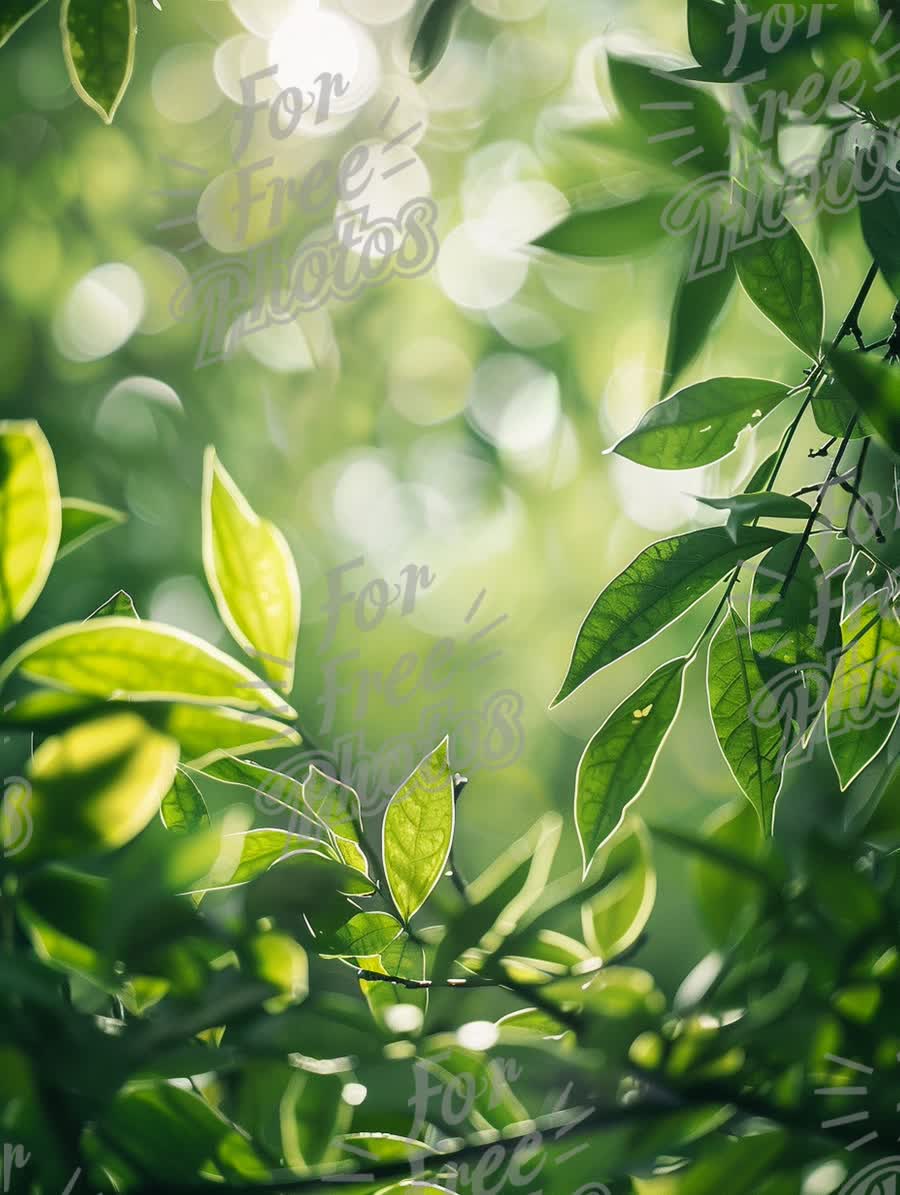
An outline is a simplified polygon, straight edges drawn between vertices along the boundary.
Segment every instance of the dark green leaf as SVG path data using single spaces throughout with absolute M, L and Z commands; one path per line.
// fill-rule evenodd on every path
M 577 636 L 568 673 L 554 704 L 560 702 L 597 671 L 644 643 L 687 610 L 738 564 L 784 540 L 783 533 L 765 528 L 740 528 L 735 543 L 724 528 L 707 528 L 661 540 L 647 548 L 602 591 L 588 614 Z
M 613 451 L 640 464 L 662 469 L 687 469 L 709 464 L 726 456 L 735 448 L 738 436 L 746 427 L 753 427 L 788 395 L 790 388 L 777 382 L 743 378 L 716 378 L 689 386 L 651 408 L 643 417 L 637 427 L 614 446 Z
M 417 82 L 422 82 L 436 67 L 444 55 L 449 44 L 457 18 L 462 9 L 464 0 L 420 0 L 420 10 L 424 7 L 424 14 L 420 20 L 411 53 L 410 66 L 410 73 Z
M 778 722 L 766 726 L 758 713 L 766 689 L 753 653 L 747 628 L 734 609 L 730 609 L 710 645 L 707 684 L 711 717 L 722 752 L 736 781 L 755 809 L 765 834 L 771 833 L 774 804 L 780 785 L 784 758 L 783 732 Z
M 60 543 L 56 559 L 61 559 L 98 535 L 124 523 L 127 517 L 124 513 L 113 508 L 86 500 L 71 498 L 64 498 L 61 503 L 62 519 Z
M 851 421 L 855 416 L 857 421 L 850 435 L 850 439 L 858 439 L 873 434 L 875 429 L 861 412 L 859 407 L 842 383 L 827 375 L 824 383 L 812 397 L 812 409 L 817 427 L 824 435 L 841 439 L 847 434 Z
M 552 229 L 538 238 L 534 243 L 537 247 L 556 253 L 579 258 L 615 258 L 630 255 L 660 240 L 664 235 L 661 219 L 668 196 L 648 195 L 643 198 L 609 206 L 589 208 L 577 208 Z
M 188 775 L 178 768 L 171 788 L 163 799 L 160 809 L 162 820 L 168 830 L 181 833 L 188 832 L 210 825 L 209 814 L 200 791 Z
M 446 737 L 419 765 L 392 797 L 385 814 L 383 828 L 383 852 L 385 870 L 394 904 L 407 922 L 426 900 L 443 873 L 452 843 L 455 820 L 454 790 L 448 755 L 448 741 Z
M 859 204 L 860 221 L 864 239 L 881 272 L 897 299 L 900 300 L 900 196 L 897 192 L 900 182 L 896 171 L 888 171 L 888 185 L 877 196 L 870 198 L 861 198 Z
M 45 4 L 47 0 L 4 0 L 0 17 L 0 47 L 4 44 L 21 25 L 35 12 Z
M 760 518 L 783 519 L 808 519 L 812 511 L 807 503 L 796 497 L 765 491 L 754 493 L 746 492 L 726 498 L 710 498 L 699 495 L 694 495 L 697 501 L 714 509 L 727 511 L 729 516 L 725 525 L 732 538 L 736 537 L 739 527 Z
M 896 453 L 900 453 L 900 370 L 876 359 L 871 355 L 839 349 L 832 355 L 831 362 L 838 379 L 842 383 L 857 405 L 859 410 L 869 421 L 884 442 Z
M 724 4 L 715 0 L 687 0 L 688 35 L 691 52 L 700 66 L 720 76 L 731 57 L 735 34 L 728 29 L 734 22 L 734 8 L 729 4 Z
M 133 67 L 137 20 L 134 0 L 62 0 L 61 25 L 64 57 L 72 84 L 78 95 L 107 122 L 111 123 L 129 82 Z
M 663 390 L 668 391 L 674 381 L 701 350 L 724 310 L 736 280 L 734 267 L 729 257 L 721 269 L 695 278 L 687 267 L 679 282 L 674 303 L 663 375 Z
M 578 767 L 575 797 L 575 819 L 586 875 L 594 855 L 622 822 L 627 808 L 639 795 L 649 778 L 652 767 L 678 712 L 682 696 L 684 670 L 688 662 L 687 657 L 679 657 L 663 665 L 613 712 L 587 746 Z
M 140 620 L 132 598 L 126 591 L 120 589 L 88 616 L 92 618 L 114 616 L 122 616 Z
M 887 589 L 883 589 L 861 604 L 842 624 L 841 630 L 845 649 L 836 668 L 826 708 L 828 746 L 844 790 L 885 746 L 900 715 L 900 626 Z
M 801 237 L 787 222 L 776 238 L 758 233 L 759 239 L 736 250 L 734 259 L 739 279 L 749 297 L 764 315 L 789 339 L 814 360 L 819 356 L 824 322 L 824 298 L 817 268 Z
M 374 886 L 353 869 L 318 850 L 299 849 L 278 857 L 277 861 L 253 881 L 247 891 L 246 905 L 250 918 L 255 920 L 268 915 L 282 920 L 323 910 L 330 912 L 333 907 L 338 924 L 342 924 L 355 909 L 344 898 L 345 894 L 367 895 L 374 892 Z

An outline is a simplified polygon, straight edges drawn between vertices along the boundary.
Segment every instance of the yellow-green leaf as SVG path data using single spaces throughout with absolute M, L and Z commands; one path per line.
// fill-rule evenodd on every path
M 130 80 L 133 68 L 137 22 L 135 0 L 63 0 L 60 18 L 64 58 L 71 82 L 76 92 L 85 103 L 100 115 L 107 124 L 111 123 Z
M 448 755 L 448 741 L 446 737 L 419 765 L 392 797 L 385 814 L 383 829 L 383 851 L 387 880 L 396 907 L 406 922 L 421 907 L 437 883 L 445 867 L 452 842 L 455 818 L 454 790 Z
M 240 663 L 190 633 L 163 624 L 118 616 L 65 624 L 33 638 L 16 650 L 0 669 L 0 688 L 15 673 L 61 689 L 113 699 L 142 700 L 182 700 L 191 698 L 249 709 L 266 708 L 293 719 L 297 713 Z
M 203 559 L 205 572 L 220 615 L 236 642 L 249 654 L 258 658 L 267 676 L 285 692 L 291 689 L 300 616 L 300 587 L 295 564 L 283 535 L 273 524 L 257 516 L 217 458 L 213 447 L 208 448 L 205 456 L 203 494 Z
M 160 811 L 162 819 L 167 829 L 174 832 L 185 833 L 210 825 L 209 813 L 201 793 L 191 778 L 179 768 L 175 774 L 171 788 L 162 801 Z
M 0 421 L 0 631 L 23 619 L 41 593 L 56 555 L 61 533 L 60 497 L 53 454 L 41 430 L 33 420 L 20 421 Z
M 607 962 L 631 947 L 640 937 L 653 910 L 657 887 L 649 837 L 642 822 L 636 818 L 627 819 L 621 830 L 604 849 L 603 868 L 609 864 L 617 877 L 582 908 L 582 921 L 585 940 L 598 957 Z
M 199 770 L 229 756 L 241 756 L 263 751 L 302 745 L 302 739 L 294 729 L 275 720 L 258 715 L 250 715 L 223 707 L 219 708 L 182 703 L 172 703 L 161 722 L 161 728 L 180 742 L 184 762 Z
M 358 795 L 353 788 L 345 785 L 321 772 L 312 764 L 302 789 L 306 805 L 309 809 L 329 831 L 337 852 L 348 865 L 368 875 L 368 861 L 360 845 L 361 815 Z

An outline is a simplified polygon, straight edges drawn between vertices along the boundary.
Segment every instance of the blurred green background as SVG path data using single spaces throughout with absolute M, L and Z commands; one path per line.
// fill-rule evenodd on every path
M 611 709 L 657 665 L 692 643 L 719 594 L 711 595 L 674 630 L 608 669 L 551 712 L 578 626 L 599 590 L 651 539 L 715 519 L 689 495 L 730 493 L 776 444 L 790 412 L 778 409 L 722 463 L 689 474 L 654 472 L 604 453 L 671 386 L 663 374 L 672 297 L 688 245 L 638 229 L 646 248 L 599 264 L 559 260 L 526 247 L 582 192 L 609 199 L 633 196 L 650 186 L 642 163 L 597 135 L 615 115 L 603 67 L 604 48 L 687 54 L 683 5 L 664 0 L 613 3 L 600 0 L 477 0 L 466 12 L 444 62 L 421 87 L 407 77 L 411 0 L 350 0 L 320 7 L 298 0 L 162 0 L 162 11 L 141 0 L 135 76 L 111 128 L 78 101 L 67 82 L 53 7 L 42 9 L 3 49 L 0 289 L 5 307 L 0 348 L 0 418 L 37 417 L 57 456 L 62 492 L 127 509 L 128 525 L 65 560 L 19 635 L 23 639 L 61 620 L 83 618 L 120 587 L 132 593 L 139 612 L 229 647 L 201 578 L 200 487 L 203 446 L 210 442 L 256 510 L 282 527 L 298 560 L 304 603 L 294 703 L 304 732 L 322 750 L 363 731 L 368 752 L 412 733 L 435 700 L 422 686 L 400 706 L 375 689 L 360 720 L 355 667 L 387 673 L 404 652 L 425 653 L 443 635 L 458 642 L 449 700 L 459 716 L 477 716 L 496 691 L 522 697 L 522 752 L 493 770 L 464 759 L 470 783 L 461 799 L 457 854 L 468 879 L 548 808 L 564 814 L 563 860 L 575 868 L 579 857 L 571 812 L 576 765 L 585 744 Z M 311 132 L 273 142 L 261 120 L 246 160 L 274 155 L 273 174 L 299 178 L 321 159 L 335 161 L 357 143 L 389 140 L 410 126 L 413 166 L 369 199 L 379 212 L 419 194 L 438 204 L 441 257 L 426 277 L 393 282 L 243 339 L 229 359 L 196 369 L 200 322 L 175 322 L 170 300 L 192 273 L 234 249 L 229 210 L 240 77 L 272 62 L 290 79 L 341 69 L 354 79 L 347 109 Z M 691 668 L 685 705 L 639 807 L 649 820 L 691 827 L 737 794 L 710 727 L 700 659 Z M 721 374 L 801 381 L 805 360 L 740 294 L 732 294 L 714 337 L 678 383 Z M 680 861 L 659 858 L 661 893 L 640 958 L 666 987 L 704 947 Z M 360 556 L 343 587 L 357 591 L 375 577 L 396 585 L 406 565 L 426 566 L 435 579 L 406 614 L 396 601 L 381 624 L 363 633 L 346 603 L 335 641 L 326 647 L 328 571 Z M 853 213 L 800 226 L 822 272 L 832 335 L 866 274 L 867 258 Z M 819 760 L 789 776 L 778 814 L 784 826 L 816 817 L 838 798 L 833 771 Z M 820 477 L 822 464 L 804 459 L 822 440 L 810 423 L 785 476 L 785 491 Z M 327 660 L 356 650 L 338 674 L 345 686 L 333 727 L 321 731 Z M 296 242 L 330 223 L 326 216 L 293 215 L 284 232 Z M 879 279 L 866 317 L 887 322 L 892 300 Z M 3 746 L 10 767 L 26 746 L 12 739 Z M 506 615 L 482 641 L 471 636 Z

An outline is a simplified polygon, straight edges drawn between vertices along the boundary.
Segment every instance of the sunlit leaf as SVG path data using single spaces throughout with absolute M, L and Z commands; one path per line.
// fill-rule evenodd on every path
M 436 67 L 443 57 L 449 44 L 456 21 L 466 0 L 419 0 L 419 11 L 423 13 L 420 19 L 412 48 L 410 62 L 410 73 L 417 82 L 422 82 Z
M 172 786 L 161 803 L 160 811 L 163 822 L 170 831 L 183 833 L 192 831 L 210 824 L 209 814 L 201 793 L 189 776 L 179 768 L 175 774 Z
M 244 667 L 214 647 L 187 632 L 166 625 L 118 616 L 62 625 L 31 639 L 15 651 L 0 669 L 0 687 L 15 673 L 71 691 L 103 697 L 137 700 L 174 700 L 196 698 L 251 709 L 264 707 L 294 718 L 296 712 Z
M 5 0 L 0 18 L 0 48 L 21 25 L 34 13 L 45 4 L 47 0 Z
M 887 446 L 894 452 L 900 454 L 900 371 L 868 354 L 839 350 L 832 355 L 831 360 L 835 374 L 855 402 L 861 414 L 865 416 Z
M 203 886 L 195 891 L 209 891 L 233 887 L 244 884 L 265 872 L 279 860 L 303 848 L 315 849 L 318 845 L 315 840 L 277 828 L 252 829 L 233 836 L 238 848 L 237 852 L 227 851 L 223 854 L 221 866 L 217 864 L 205 879 Z M 229 836 L 225 836 L 223 845 L 229 846 Z
M 730 607 L 709 648 L 707 686 L 711 716 L 722 752 L 736 781 L 754 808 L 766 835 L 771 832 L 774 803 L 780 786 L 784 757 L 784 735 L 778 720 L 770 719 L 766 725 L 760 714 L 765 685 L 751 647 L 749 631 L 735 610 Z
M 334 1136 L 349 1126 L 351 1110 L 343 1100 L 344 1080 L 340 1074 L 319 1074 L 312 1071 L 293 1069 L 279 1105 L 282 1147 L 285 1160 L 290 1167 L 300 1170 L 316 1165 L 322 1161 Z
M 73 87 L 82 100 L 102 117 L 107 124 L 111 123 L 130 80 L 133 68 L 137 21 L 135 0 L 63 0 L 60 19 L 65 62 Z
M 0 631 L 23 619 L 41 593 L 55 558 L 61 533 L 61 511 L 56 470 L 52 452 L 42 432 L 34 421 L 0 421 Z
M 266 675 L 286 693 L 291 689 L 300 616 L 300 587 L 295 564 L 283 535 L 273 524 L 257 516 L 217 458 L 213 447 L 207 449 L 204 464 L 203 503 L 203 566 L 220 615 L 237 643 L 249 654 L 258 658 Z
M 615 958 L 635 944 L 644 930 L 654 907 L 657 885 L 649 835 L 639 818 L 626 818 L 621 830 L 602 850 L 598 867 L 601 872 L 609 862 L 617 875 L 613 882 L 582 907 L 582 925 L 586 941 L 594 953 L 605 962 Z
M 716 0 L 687 0 L 688 37 L 691 52 L 699 65 L 717 76 L 722 75 L 731 57 L 734 44 L 734 32 L 729 32 L 729 27 L 734 25 L 734 11 L 730 4 L 724 4 Z
M 324 957 L 364 957 L 380 954 L 402 931 L 402 925 L 391 914 L 380 912 L 359 912 L 350 917 L 344 924 L 316 932 L 315 950 Z
M 256 978 L 276 988 L 281 994 L 266 1001 L 265 1008 L 267 1012 L 277 1012 L 304 999 L 308 992 L 308 961 L 306 953 L 296 941 L 287 935 L 267 931 L 252 938 L 245 948 L 245 958 L 248 971 Z
M 127 516 L 122 512 L 110 507 L 86 500 L 74 498 L 63 498 L 61 505 L 62 513 L 61 536 L 56 559 L 61 559 L 103 532 L 111 530 L 125 522 Z
M 178 740 L 181 746 L 183 761 L 200 771 L 227 756 L 237 756 L 300 745 L 302 741 L 299 734 L 292 728 L 272 719 L 228 709 L 182 703 L 170 704 L 159 723 L 160 728 Z
M 644 643 L 687 610 L 738 564 L 779 543 L 784 537 L 783 533 L 771 529 L 741 527 L 734 541 L 724 528 L 707 528 L 661 540 L 646 549 L 602 591 L 584 621 L 576 639 L 567 676 L 553 703 L 560 702 L 597 671 Z
M 360 844 L 361 818 L 359 798 L 355 790 L 326 775 L 312 764 L 303 785 L 303 794 L 306 806 L 330 832 L 336 850 L 348 865 L 368 875 L 369 871 L 368 861 Z
M 173 782 L 178 754 L 176 742 L 150 729 L 137 714 L 121 712 L 86 722 L 58 736 L 47 738 L 35 752 L 26 774 L 31 787 L 27 811 L 33 830 L 26 845 L 16 857 L 18 862 L 115 848 L 129 841 L 150 821 Z
M 783 334 L 813 359 L 817 359 L 820 351 L 824 320 L 824 298 L 817 268 L 801 237 L 790 224 L 786 223 L 777 237 L 765 236 L 761 230 L 758 239 L 737 249 L 733 256 L 740 281 L 751 300 Z
M 891 604 L 888 590 L 883 589 L 861 604 L 841 625 L 844 651 L 835 670 L 826 708 L 828 748 L 840 778 L 842 790 L 846 788 L 885 746 L 900 714 L 900 622 Z
M 122 616 L 140 620 L 132 598 L 126 591 L 120 589 L 87 617 L 92 618 L 114 616 Z
M 760 518 L 785 519 L 809 519 L 811 512 L 809 505 L 800 498 L 764 491 L 754 493 L 746 492 L 725 498 L 712 498 L 699 495 L 694 495 L 697 501 L 714 509 L 728 511 L 728 518 L 725 525 L 732 538 L 736 538 L 739 527 Z
M 426 977 L 426 960 L 424 948 L 403 932 L 381 951 L 380 955 L 357 958 L 358 964 L 363 969 L 414 981 L 424 981 Z M 424 988 L 411 988 L 387 982 L 360 979 L 360 988 L 365 996 L 377 1024 L 389 1032 L 394 1032 L 390 1024 L 390 1010 L 399 1005 L 412 1005 L 420 1010 L 423 1018 L 428 1005 L 428 990 Z
M 612 205 L 589 208 L 577 208 L 550 230 L 534 241 L 535 246 L 555 253 L 578 258 L 615 258 L 630 255 L 660 240 L 664 235 L 662 216 L 668 196 L 649 195 L 639 199 Z
M 448 755 L 448 741 L 446 737 L 418 766 L 392 797 L 386 811 L 383 826 L 383 848 L 386 874 L 394 904 L 407 922 L 423 904 L 443 873 L 452 843 L 455 820 L 454 790 Z
M 586 747 L 578 766 L 575 795 L 575 820 L 586 874 L 596 852 L 621 824 L 628 806 L 639 796 L 647 781 L 656 758 L 674 721 L 681 703 L 684 671 L 689 659 L 681 656 L 663 665 L 613 712 Z
M 753 427 L 783 401 L 790 389 L 777 382 L 745 378 L 715 378 L 689 386 L 649 409 L 635 429 L 620 440 L 611 450 L 640 464 L 659 469 L 688 469 L 711 463 L 726 456 L 734 450 L 739 435 L 746 427 Z

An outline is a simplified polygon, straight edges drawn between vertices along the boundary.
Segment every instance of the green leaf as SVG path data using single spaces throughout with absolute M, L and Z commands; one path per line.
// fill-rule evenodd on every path
M 246 893 L 246 906 L 251 919 L 271 916 L 277 919 L 292 919 L 300 915 L 320 914 L 324 919 L 322 923 L 330 929 L 333 921 L 342 925 L 356 908 L 343 898 L 347 895 L 372 895 L 375 886 L 358 872 L 326 854 L 321 849 L 303 848 L 280 856 L 260 875 L 255 878 Z
M 812 513 L 808 503 L 796 497 L 764 491 L 754 493 L 746 492 L 726 498 L 711 498 L 694 494 L 695 500 L 714 509 L 727 511 L 729 516 L 725 525 L 730 536 L 735 540 L 740 527 L 761 518 L 782 519 L 808 519 Z
M 641 127 L 650 145 L 664 144 L 670 149 L 672 165 L 677 168 L 689 162 L 693 172 L 699 175 L 715 174 L 725 171 L 728 165 L 729 135 L 724 112 L 712 95 L 695 86 L 665 76 L 658 64 L 630 60 L 610 54 L 607 59 L 611 85 L 619 107 Z
M 62 518 L 60 543 L 56 559 L 61 559 L 98 535 L 124 523 L 127 517 L 124 513 L 113 508 L 86 500 L 71 498 L 63 498 L 61 504 Z
M 319 844 L 313 839 L 276 828 L 261 828 L 223 836 L 221 854 L 211 872 L 204 879 L 201 887 L 194 888 L 193 892 L 205 892 L 232 888 L 247 883 L 265 872 L 278 861 L 287 857 L 292 853 L 306 848 L 315 854 Z
M 316 823 L 311 811 L 306 806 L 302 783 L 294 778 L 278 771 L 266 768 L 253 761 L 226 756 L 206 765 L 203 769 L 205 774 L 225 783 L 248 788 L 276 807 L 290 811 L 299 820 L 306 816 L 312 826 Z M 323 843 L 321 848 L 337 858 L 337 853 Z
M 617 875 L 615 879 L 582 908 L 582 924 L 586 943 L 605 964 L 631 948 L 642 934 L 653 910 L 657 891 L 656 872 L 653 864 L 651 843 L 644 824 L 638 818 L 626 818 L 621 831 L 603 848 L 601 871 L 609 864 Z
M 323 957 L 365 957 L 381 954 L 402 931 L 401 923 L 388 913 L 380 912 L 358 912 L 341 925 L 316 932 L 315 949 Z
M 179 700 L 192 698 L 250 709 L 264 707 L 293 718 L 297 714 L 250 671 L 214 647 L 187 632 L 158 623 L 118 616 L 62 625 L 33 638 L 17 649 L 0 668 L 0 687 L 18 671 L 27 678 L 67 690 L 106 698 L 136 700 Z
M 703 1195 L 715 1191 L 728 1191 L 728 1195 L 763 1195 L 763 1183 L 773 1172 L 775 1162 L 786 1150 L 788 1143 L 784 1133 L 767 1131 L 736 1139 L 715 1139 L 706 1144 L 701 1154 L 683 1170 L 679 1170 L 667 1177 L 635 1180 L 636 1195 Z M 787 1189 L 797 1190 L 797 1186 L 793 1185 Z
M 745 493 L 761 493 L 772 480 L 773 472 L 778 459 L 779 453 L 777 449 L 767 457 L 763 461 L 754 472 L 745 488 Z
M 876 430 L 861 412 L 859 406 L 841 383 L 830 376 L 826 376 L 825 382 L 812 397 L 812 409 L 816 425 L 823 434 L 841 439 L 847 434 L 852 419 L 856 416 L 856 422 L 849 436 L 850 440 L 862 438 L 874 434 Z
M 319 1073 L 293 1068 L 280 1103 L 279 1114 L 284 1161 L 294 1170 L 301 1172 L 322 1162 L 334 1136 L 349 1126 L 351 1109 L 343 1100 L 344 1079 L 338 1074 Z
M 172 787 L 163 799 L 160 809 L 162 820 L 168 830 L 181 833 L 190 832 L 210 825 L 209 813 L 200 791 L 189 776 L 179 768 L 175 774 Z
M 130 80 L 133 68 L 137 21 L 135 0 L 63 0 L 60 19 L 65 62 L 73 87 L 82 100 L 102 117 L 106 124 L 111 123 Z
M 423 981 L 426 977 L 426 958 L 424 948 L 405 933 L 400 933 L 379 955 L 368 957 L 357 957 L 359 968 L 414 981 Z M 389 1033 L 394 1033 L 391 1023 L 391 1010 L 398 1005 L 412 1005 L 420 1010 L 423 1020 L 428 1004 L 428 989 L 407 988 L 387 982 L 360 979 L 359 984 L 377 1024 Z M 404 1036 L 410 1036 L 415 1030 L 404 1030 Z
M 430 75 L 442 59 L 450 42 L 455 24 L 462 10 L 464 0 L 424 0 L 420 0 L 419 11 L 424 8 L 424 14 L 420 20 L 412 48 L 410 62 L 410 74 L 415 81 L 420 83 Z
M 691 865 L 697 905 L 703 923 L 714 944 L 721 947 L 735 941 L 746 928 L 748 914 L 754 913 L 761 900 L 760 884 L 756 880 L 747 878 L 734 867 L 715 859 L 700 855 Z M 739 857 L 752 862 L 757 855 L 762 841 L 759 816 L 746 801 L 740 800 L 715 811 L 703 824 L 704 839 L 713 847 L 721 849 L 726 858 Z
M 662 216 L 669 196 L 651 194 L 638 199 L 603 207 L 577 208 L 554 227 L 533 242 L 536 246 L 554 253 L 580 258 L 613 258 L 629 256 L 661 239 L 664 235 Z
M 755 810 L 765 834 L 771 833 L 774 804 L 781 782 L 785 748 L 783 731 L 778 723 L 765 725 L 757 713 L 764 699 L 765 685 L 751 647 L 749 631 L 735 610 L 729 606 L 729 611 L 709 646 L 707 686 L 711 716 L 721 750 L 735 779 Z
M 900 714 L 900 623 L 892 606 L 888 589 L 883 589 L 862 603 L 841 625 L 844 649 L 835 671 L 826 708 L 828 746 L 844 790 L 880 752 L 888 741 Z
M 602 591 L 584 621 L 576 639 L 567 676 L 553 704 L 562 701 L 596 672 L 644 643 L 686 611 L 736 566 L 785 539 L 783 533 L 765 528 L 740 528 L 735 542 L 724 528 L 706 528 L 662 540 L 648 547 Z
M 839 604 L 832 599 L 830 585 L 814 552 L 799 536 L 790 536 L 772 548 L 760 563 L 754 577 L 750 603 L 750 623 L 751 645 L 767 688 L 777 700 L 786 716 L 797 723 L 801 734 L 805 734 L 825 702 L 837 653 L 841 643 Z M 755 711 L 750 716 L 760 716 L 761 711 Z
M 176 742 L 150 729 L 137 714 L 121 712 L 85 723 L 63 734 L 46 739 L 36 751 L 26 772 L 31 791 L 27 811 L 33 830 L 25 847 L 15 856 L 18 863 L 117 848 L 136 836 L 155 814 L 174 779 L 178 753 Z
M 896 171 L 889 171 L 887 175 L 888 185 L 880 194 L 871 198 L 860 199 L 859 206 L 861 228 L 865 241 L 881 272 L 896 298 L 900 301 L 900 240 L 897 233 L 900 228 L 900 197 L 897 193 L 899 179 Z
M 728 31 L 735 18 L 733 6 L 713 0 L 687 0 L 688 37 L 691 52 L 699 65 L 717 76 L 721 76 L 731 57 L 735 34 Z
M 671 384 L 699 353 L 722 313 L 731 294 L 736 278 L 734 267 L 729 257 L 722 268 L 700 277 L 692 277 L 687 267 L 679 282 L 674 302 L 663 375 L 663 388 L 668 391 Z
M 388 884 L 396 908 L 407 922 L 424 903 L 443 873 L 452 843 L 455 821 L 454 790 L 448 755 L 448 741 L 446 737 L 417 767 L 391 798 L 385 814 L 383 826 L 383 855 Z
M 368 876 L 369 872 L 368 861 L 360 843 L 362 821 L 358 794 L 351 788 L 330 777 L 311 764 L 306 780 L 303 784 L 303 796 L 307 808 L 328 830 L 336 850 L 345 863 Z
M 308 994 L 308 958 L 302 947 L 288 935 L 267 931 L 252 938 L 245 948 L 244 955 L 246 966 L 253 977 L 276 988 L 280 994 L 265 1002 L 264 1008 L 268 1012 L 278 1012 L 303 1000 Z
M 764 315 L 789 339 L 814 360 L 818 358 L 824 325 L 824 298 L 817 268 L 801 237 L 789 223 L 785 222 L 783 231 L 775 238 L 759 234 L 759 239 L 736 250 L 734 259 L 739 279 L 749 297 Z
M 691 385 L 651 408 L 636 427 L 614 446 L 611 450 L 638 463 L 660 469 L 689 469 L 712 463 L 728 455 L 736 446 L 739 434 L 747 427 L 754 427 L 789 395 L 789 388 L 777 382 L 744 378 L 716 378 Z
M 125 591 L 120 589 L 87 617 L 92 618 L 112 616 L 128 617 L 140 621 L 132 597 Z
M 4 0 L 2 11 L 0 11 L 0 46 L 1 48 L 17 29 L 32 15 L 45 4 L 47 0 L 8 0 Z
M 640 794 L 648 780 L 655 760 L 671 728 L 681 703 L 684 671 L 689 661 L 687 657 L 679 657 L 663 665 L 610 715 L 586 747 L 578 766 L 575 794 L 575 821 L 586 875 L 596 852 L 611 836 L 622 822 L 627 808 Z
M 60 498 L 53 454 L 41 430 L 33 420 L 16 421 L 2 420 L 0 424 L 0 631 L 22 620 L 32 607 L 43 589 L 57 552 L 61 528 Z
M 838 379 L 845 387 L 861 412 L 869 421 L 885 444 L 894 452 L 900 454 L 900 371 L 879 360 L 873 359 L 872 355 L 838 349 L 831 357 L 831 363 Z
M 258 658 L 266 675 L 286 693 L 292 688 L 295 655 L 300 619 L 300 586 L 294 561 L 282 533 L 272 524 L 256 515 L 218 459 L 212 446 L 207 449 L 204 462 L 203 503 L 203 559 L 206 576 L 220 615 L 236 642 L 249 654 Z
M 250 716 L 230 709 L 179 703 L 172 703 L 166 710 L 158 726 L 179 741 L 184 762 L 197 770 L 202 770 L 229 756 L 240 756 L 252 753 L 302 745 L 301 737 L 294 729 L 277 721 L 257 715 Z

